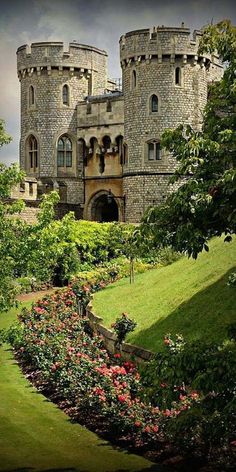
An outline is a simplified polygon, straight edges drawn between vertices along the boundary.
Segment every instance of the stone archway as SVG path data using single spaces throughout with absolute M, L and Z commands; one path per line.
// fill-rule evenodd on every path
M 114 198 L 108 199 L 108 195 L 106 194 L 99 195 L 94 197 L 94 199 L 91 205 L 91 219 L 95 221 L 102 222 L 120 221 L 119 220 L 119 211 L 118 206 Z

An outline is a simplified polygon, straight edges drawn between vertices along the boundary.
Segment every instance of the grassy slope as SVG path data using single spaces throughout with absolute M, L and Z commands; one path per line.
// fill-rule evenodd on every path
M 187 340 L 202 339 L 220 341 L 224 339 L 227 325 L 236 321 L 236 289 L 227 286 L 228 275 L 236 265 L 236 238 L 230 243 L 224 243 L 222 239 L 215 238 L 210 245 L 210 252 L 201 254 L 196 261 L 184 257 L 169 266 L 153 270 L 136 276 L 135 284 L 130 286 L 128 278 L 121 280 L 95 295 L 93 305 L 95 313 L 104 318 L 104 325 L 109 326 L 123 311 L 128 312 L 129 316 L 137 321 L 138 325 L 133 333 L 129 335 L 128 340 L 133 343 L 155 351 L 161 348 L 163 344 L 163 336 L 167 333 L 182 333 Z
M 17 470 L 67 470 L 96 472 L 103 471 L 115 471 L 122 470 L 127 471 L 150 470 L 151 463 L 140 457 L 115 450 L 107 443 L 78 424 L 72 424 L 64 413 L 35 390 L 22 374 L 8 346 L 4 345 L 0 349 L 0 471 L 6 470 L 10 471 Z M 12 310 L 6 314 L 0 314 L 0 329 L 8 327 L 14 320 L 16 316 L 16 310 Z M 30 305 L 29 301 L 23 305 Z

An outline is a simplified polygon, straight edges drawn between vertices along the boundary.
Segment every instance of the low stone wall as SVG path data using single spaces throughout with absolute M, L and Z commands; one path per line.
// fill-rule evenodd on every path
M 113 354 L 118 351 L 116 344 L 116 337 L 115 333 L 110 330 L 102 325 L 102 318 L 93 313 L 92 303 L 89 303 L 86 309 L 86 314 L 88 318 L 90 326 L 95 333 L 103 337 L 104 344 L 108 351 Z M 127 343 L 122 343 L 120 348 L 120 352 L 123 358 L 127 360 L 134 360 L 138 363 L 151 360 L 155 355 L 150 351 L 134 345 Z
M 22 211 L 18 216 L 23 220 L 30 224 L 33 224 L 37 222 L 37 215 L 39 211 L 39 206 L 41 201 L 39 198 L 34 200 L 24 200 L 25 204 L 25 208 Z M 55 206 L 55 219 L 62 219 L 68 212 L 73 211 L 76 219 L 82 219 L 82 208 L 78 205 L 60 202 Z M 12 203 L 17 200 L 13 198 L 4 200 L 8 203 Z

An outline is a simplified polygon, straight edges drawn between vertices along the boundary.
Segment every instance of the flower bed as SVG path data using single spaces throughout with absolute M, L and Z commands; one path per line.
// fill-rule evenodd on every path
M 111 356 L 104 348 L 100 337 L 92 335 L 86 318 L 79 316 L 77 311 L 78 297 L 78 286 L 77 294 L 70 288 L 62 292 L 47 297 L 33 305 L 30 311 L 25 309 L 20 316 L 20 326 L 9 334 L 18 356 L 32 381 L 48 396 L 66 410 L 73 419 L 82 422 L 95 431 L 105 434 L 109 439 L 119 441 L 136 450 L 155 450 L 156 457 L 163 459 L 167 456 L 174 453 L 175 447 L 171 446 L 165 435 L 166 426 L 169 421 L 198 401 L 198 395 L 189 394 L 181 395 L 178 401 L 173 404 L 171 408 L 161 410 L 157 407 L 140 400 L 143 392 L 139 374 L 135 365 L 130 362 L 123 362 L 119 353 Z M 87 286 L 81 289 L 86 299 Z

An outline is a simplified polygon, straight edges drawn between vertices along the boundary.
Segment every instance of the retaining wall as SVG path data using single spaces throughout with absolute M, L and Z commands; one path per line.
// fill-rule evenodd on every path
M 102 325 L 102 318 L 97 316 L 93 311 L 92 304 L 93 303 L 89 303 L 86 309 L 86 314 L 88 318 L 90 326 L 94 332 L 98 335 L 102 336 L 104 344 L 107 350 L 112 354 L 113 354 L 119 350 L 120 353 L 125 360 L 134 360 L 138 363 L 151 360 L 155 354 L 148 350 L 142 348 L 138 346 L 127 343 L 122 343 L 119 349 L 116 345 L 116 337 L 115 333 L 110 330 Z

